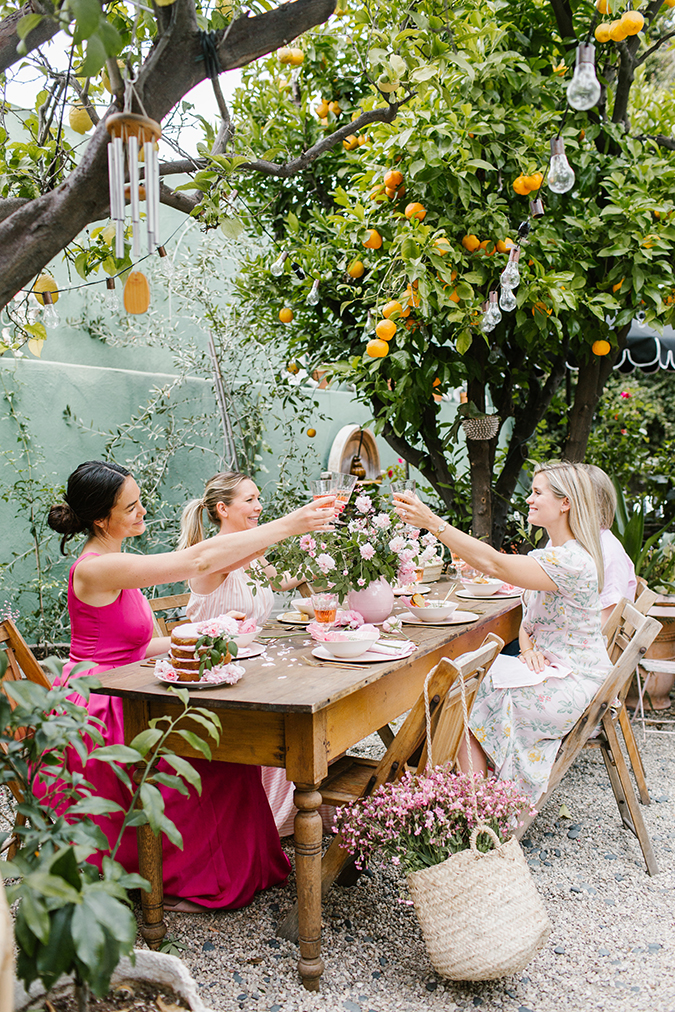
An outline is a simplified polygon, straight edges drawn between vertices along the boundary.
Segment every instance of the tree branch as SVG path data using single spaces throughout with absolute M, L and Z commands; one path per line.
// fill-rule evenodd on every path
M 556 21 L 559 32 L 562 40 L 571 39 L 576 43 L 576 36 L 573 25 L 573 20 L 572 11 L 568 0 L 550 0 L 551 5 Z
M 674 38 L 675 38 L 675 31 L 673 31 L 668 33 L 658 40 L 635 61 L 635 65 L 638 66 L 642 65 L 646 60 L 664 44 Z
M 41 3 L 36 0 L 30 0 L 18 10 L 9 14 L 0 24 L 0 73 L 4 72 L 22 57 L 16 52 L 20 40 L 16 30 L 18 24 L 24 16 L 36 13 L 46 15 L 43 19 L 27 36 L 25 41 L 27 53 L 37 49 L 61 31 L 61 23 L 53 17 L 51 5 Z
M 653 141 L 659 145 L 659 146 L 669 150 L 675 150 L 675 140 L 674 138 L 659 134 L 660 135 L 638 135 L 634 136 L 634 139 L 642 142 L 649 141 Z

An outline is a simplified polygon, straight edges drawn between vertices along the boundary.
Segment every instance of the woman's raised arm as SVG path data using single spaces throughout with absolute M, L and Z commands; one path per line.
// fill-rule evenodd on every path
M 144 587 L 187 580 L 234 566 L 286 538 L 312 531 L 330 531 L 334 512 L 334 495 L 317 500 L 280 518 L 249 530 L 208 539 L 183 550 L 147 555 L 118 552 L 87 556 L 78 566 L 75 574 L 77 579 L 76 592 L 78 597 L 89 599 L 92 595 L 110 593 L 117 590 Z
M 396 493 L 394 504 L 397 512 L 404 522 L 430 531 L 447 547 L 474 568 L 485 574 L 502 580 L 524 589 L 547 591 L 557 591 L 556 585 L 536 560 L 524 556 L 505 554 L 497 551 L 489 545 L 460 531 L 437 516 L 417 496 L 410 492 Z

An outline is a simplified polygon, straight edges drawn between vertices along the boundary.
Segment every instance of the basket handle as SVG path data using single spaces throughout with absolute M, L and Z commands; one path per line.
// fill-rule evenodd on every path
M 484 833 L 490 836 L 493 842 L 495 851 L 501 851 L 503 846 L 502 842 L 491 826 L 481 823 L 473 829 L 470 839 L 470 849 L 475 857 L 480 857 L 484 856 L 477 848 L 477 837 Z

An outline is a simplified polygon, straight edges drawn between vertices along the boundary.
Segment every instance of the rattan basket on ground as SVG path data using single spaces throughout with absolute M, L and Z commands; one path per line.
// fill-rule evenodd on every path
M 442 863 L 411 874 L 408 878 L 408 885 L 432 965 L 439 975 L 456 980 L 489 980 L 520 972 L 544 944 L 551 930 L 549 920 L 518 841 L 513 837 L 501 845 L 496 835 L 486 827 L 479 828 L 493 836 L 496 849 L 483 853 L 476 851 L 474 830 L 471 849 L 458 852 Z

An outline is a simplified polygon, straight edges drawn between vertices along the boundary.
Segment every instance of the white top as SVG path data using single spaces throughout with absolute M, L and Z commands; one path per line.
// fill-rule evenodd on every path
M 630 601 L 634 601 L 637 584 L 634 565 L 619 541 L 609 529 L 601 530 L 600 538 L 603 556 L 604 568 L 604 585 L 600 595 L 600 605 L 602 609 L 615 605 L 624 597 Z
M 191 595 L 186 608 L 186 613 L 191 622 L 199 622 L 234 610 L 243 612 L 247 618 L 255 618 L 258 627 L 264 625 L 273 610 L 274 596 L 269 586 L 255 579 L 252 573 L 241 568 L 228 574 L 223 582 L 209 595 L 200 595 L 191 590 Z

